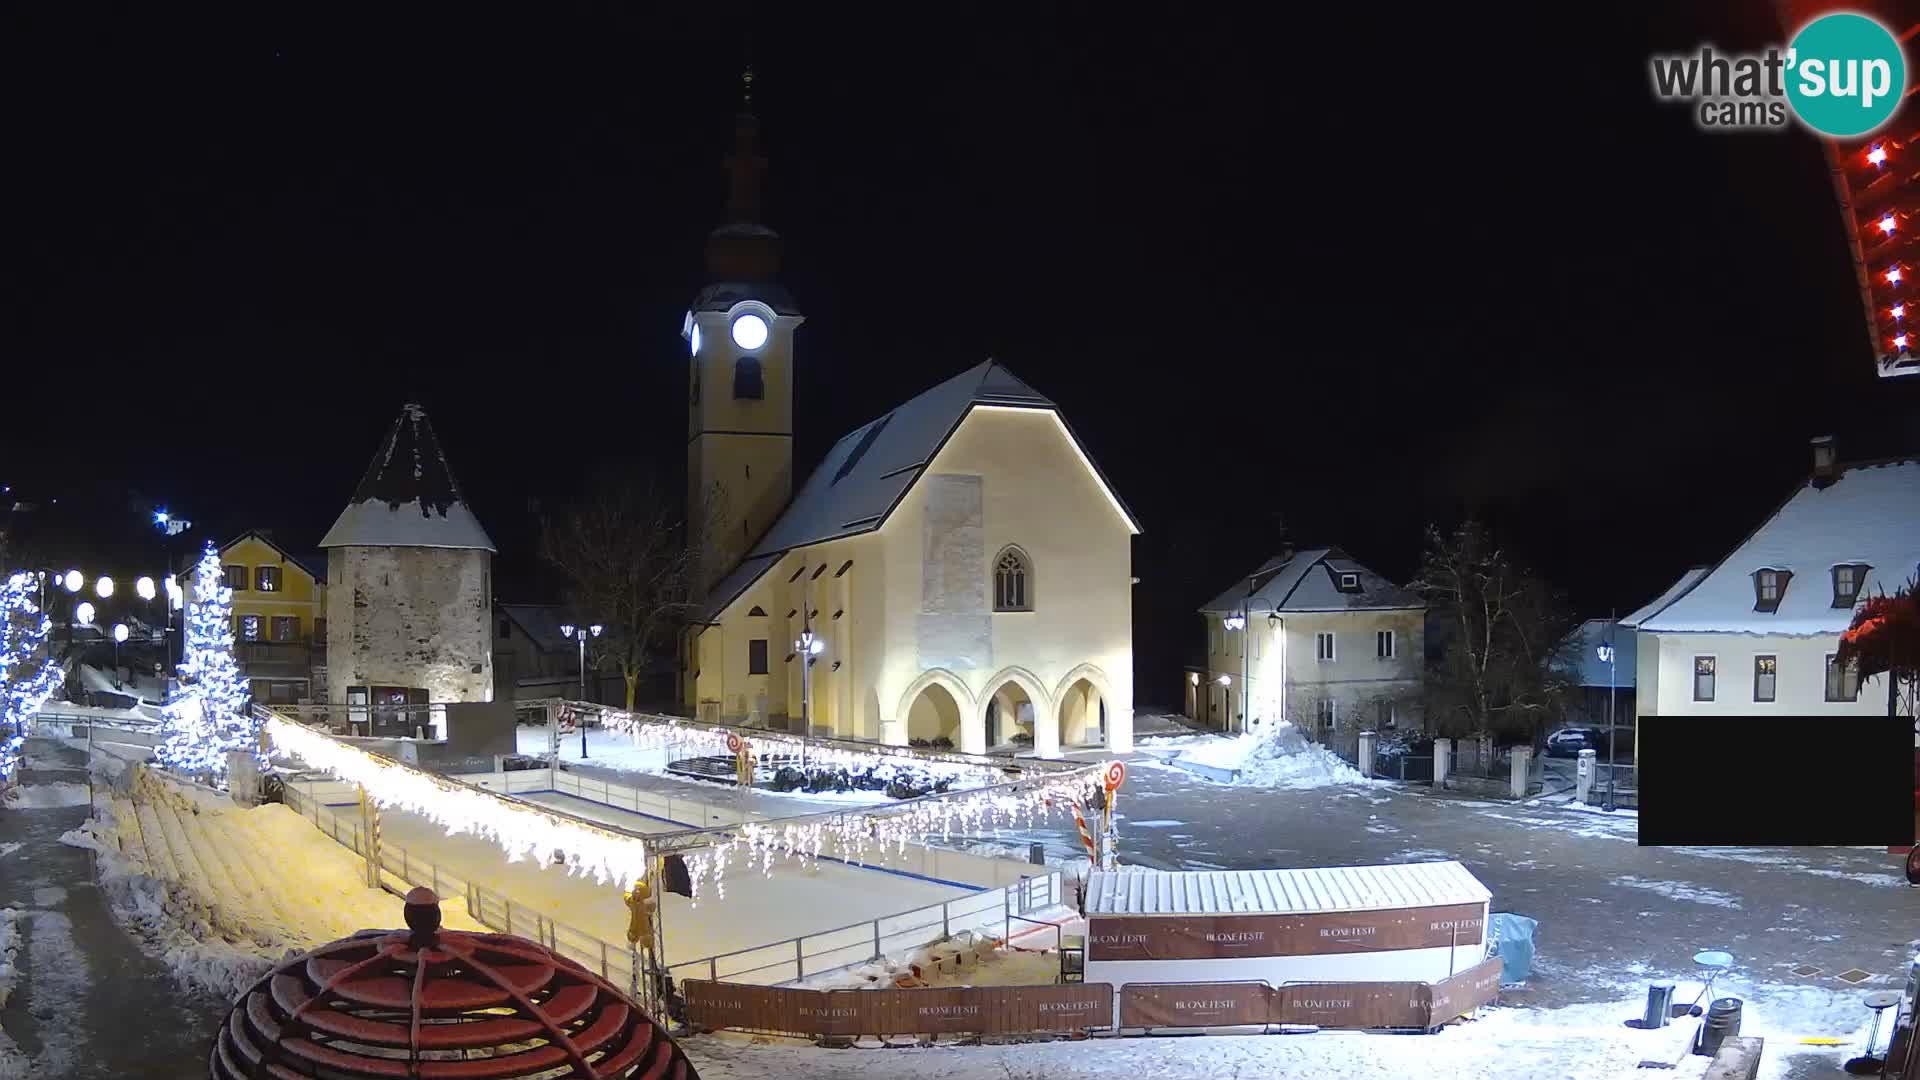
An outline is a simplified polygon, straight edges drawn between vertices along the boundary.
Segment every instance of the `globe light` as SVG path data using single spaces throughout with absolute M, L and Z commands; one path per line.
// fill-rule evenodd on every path
M 1875 165 L 1882 165 L 1888 157 L 1882 145 L 1875 144 L 1870 150 L 1867 155 L 1868 162 Z
M 1891 234 L 1896 230 L 1897 224 L 1895 217 L 1890 213 L 1882 217 L 1878 223 L 1884 234 Z
M 128 628 L 125 623 L 116 623 L 113 628 L 113 637 L 116 643 L 122 643 L 126 641 L 129 633 Z
M 102 600 L 111 597 L 114 591 L 114 582 L 109 576 L 101 576 L 96 583 L 96 590 L 97 594 Z
M 77 593 L 84 585 L 84 576 L 76 569 L 70 569 L 62 578 L 63 586 L 71 593 Z
M 95 609 L 93 603 L 82 601 L 76 609 L 76 616 L 81 625 L 92 625 L 95 613 Z
M 816 637 L 811 640 L 809 647 L 809 652 L 814 655 L 820 654 L 824 649 L 824 640 Z
M 1231 680 L 1230 676 L 1223 674 L 1217 678 L 1218 684 L 1224 687 L 1231 685 Z
M 1908 335 L 1903 333 L 1895 336 L 1892 340 L 1895 348 L 1905 350 L 1908 344 Z
M 136 580 L 136 593 L 142 600 L 152 601 L 156 595 L 156 588 L 154 580 L 147 576 L 143 576 Z
M 745 350 L 751 351 L 758 350 L 766 344 L 769 336 L 769 329 L 767 323 L 761 316 L 751 313 L 744 313 L 735 318 L 731 326 L 731 335 L 736 345 Z
M 1891 307 L 1890 312 L 1891 316 L 1895 319 L 1902 319 L 1904 316 L 1904 304 L 1896 304 Z
M 1887 269 L 1884 276 L 1889 283 L 1897 284 L 1901 279 L 1901 270 L 1897 267 Z

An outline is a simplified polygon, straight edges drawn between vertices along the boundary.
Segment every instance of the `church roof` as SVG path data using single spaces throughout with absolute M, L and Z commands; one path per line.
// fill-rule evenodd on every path
M 323 548 L 350 546 L 395 546 L 497 550 L 466 503 L 423 408 L 409 402 L 393 424 L 350 501 L 319 545 Z
M 981 405 L 1043 409 L 1059 414 L 1054 403 L 991 359 L 958 374 L 844 436 L 829 450 L 788 506 L 742 563 L 715 587 L 697 621 L 710 622 L 787 551 L 879 529 L 973 407 Z M 1133 531 L 1139 532 L 1137 520 L 1113 491 L 1103 474 L 1082 449 L 1082 455 Z M 1067 426 L 1068 438 L 1078 446 L 1078 439 Z

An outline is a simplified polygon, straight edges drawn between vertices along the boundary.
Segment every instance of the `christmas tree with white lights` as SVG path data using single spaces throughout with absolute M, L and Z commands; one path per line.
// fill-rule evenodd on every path
M 187 605 L 183 662 L 178 665 L 179 685 L 164 709 L 166 738 L 155 754 L 163 765 L 183 772 L 211 774 L 215 779 L 225 776 L 229 750 L 249 750 L 263 769 L 266 763 L 259 742 L 259 723 L 251 714 L 247 684 L 240 673 L 233 649 L 232 590 L 226 585 L 218 551 L 209 542 L 194 572 L 193 598 Z
M 18 765 L 31 717 L 63 682 L 64 671 L 53 662 L 47 642 L 52 623 L 38 604 L 40 585 L 33 573 L 15 572 L 0 587 L 0 784 L 10 779 Z

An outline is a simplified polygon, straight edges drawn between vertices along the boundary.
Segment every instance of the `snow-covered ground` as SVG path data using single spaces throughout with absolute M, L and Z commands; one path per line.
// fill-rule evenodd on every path
M 738 789 L 731 783 L 710 782 L 669 774 L 661 767 L 662 755 L 658 749 L 636 748 L 630 735 L 598 728 L 588 728 L 586 756 L 581 755 L 581 740 L 578 731 L 561 737 L 559 757 L 562 762 L 589 765 L 622 773 L 665 777 L 699 791 L 729 793 Z M 782 792 L 756 786 L 753 794 L 775 799 L 818 803 L 835 808 L 847 805 L 874 805 L 893 801 L 880 791 L 808 792 L 801 790 Z M 522 725 L 517 728 L 517 751 L 522 755 L 545 758 L 551 749 L 549 727 Z M 802 808 L 789 812 L 795 814 L 808 812 Z
M 89 799 L 88 787 L 85 783 L 62 782 L 15 785 L 8 789 L 0 806 L 9 809 L 36 809 L 85 805 Z
M 1309 741 L 1289 722 L 1269 724 L 1261 732 L 1231 737 L 1215 735 L 1176 736 L 1155 740 L 1146 749 L 1178 748 L 1177 761 L 1236 772 L 1234 785 L 1298 790 L 1368 782 L 1361 774 L 1324 747 Z
M 1059 981 L 1061 960 L 1057 947 L 1060 933 L 1085 934 L 1086 922 L 1070 909 L 1061 906 L 1029 915 L 1026 922 L 1016 923 L 1011 940 L 1003 943 L 997 935 L 963 931 L 944 941 L 804 980 L 796 985 L 814 989 L 880 989 L 961 986 L 1018 986 L 1047 985 Z
M 19 910 L 15 908 L 0 909 L 0 1009 L 5 1006 L 12 992 L 17 974 L 16 960 L 20 937 L 19 932 Z
M 101 884 L 121 921 L 144 939 L 182 982 L 231 997 L 279 958 L 370 928 L 400 925 L 401 903 L 394 895 L 365 886 L 364 863 L 281 804 L 242 808 L 211 792 L 154 778 L 138 789 L 103 794 L 92 819 L 61 837 L 61 842 L 95 851 Z M 446 926 L 458 929 L 484 929 L 456 903 L 443 906 Z

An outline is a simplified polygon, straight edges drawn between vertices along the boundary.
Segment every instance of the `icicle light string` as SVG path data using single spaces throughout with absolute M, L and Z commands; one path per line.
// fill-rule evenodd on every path
M 266 732 L 277 750 L 362 787 L 376 804 L 415 812 L 435 822 L 450 834 L 469 833 L 491 840 L 506 852 L 510 863 L 526 857 L 544 865 L 559 862 L 562 853 L 567 871 L 626 889 L 646 874 L 647 848 L 639 838 L 607 831 L 480 789 L 441 781 L 423 772 L 381 758 L 275 716 L 266 721 Z
M 17 768 L 34 713 L 63 684 L 64 670 L 52 660 L 50 648 L 45 647 L 53 623 L 38 606 L 39 579 L 30 572 L 14 572 L 0 588 L 0 689 L 5 690 L 0 702 L 0 782 L 9 779 Z
M 991 830 L 1031 828 L 1052 811 L 1066 812 L 1076 798 L 1085 802 L 1098 785 L 1103 766 L 1093 766 L 1038 783 L 1022 782 L 990 789 L 917 799 L 896 806 L 855 810 L 788 821 L 746 823 L 716 844 L 685 855 L 693 899 L 698 902 L 704 881 L 712 880 L 718 898 L 725 899 L 726 871 L 736 848 L 744 849 L 742 861 L 771 878 L 775 859 L 798 860 L 803 869 L 825 854 L 851 863 L 862 863 L 870 853 L 903 855 L 909 845 L 930 837 L 950 838 L 956 831 L 973 836 Z
M 730 733 L 746 738 L 760 756 L 784 755 L 798 761 L 804 755 L 810 774 L 843 770 L 853 774 L 872 773 L 877 779 L 930 787 L 944 780 L 957 787 L 981 787 L 1005 783 L 1003 771 L 992 765 L 930 759 L 910 749 L 878 745 L 856 749 L 821 744 L 782 733 L 754 730 L 734 730 L 694 725 L 678 719 L 608 710 L 600 714 L 604 727 L 630 736 L 638 749 L 680 749 L 714 755 L 731 754 L 726 745 Z

